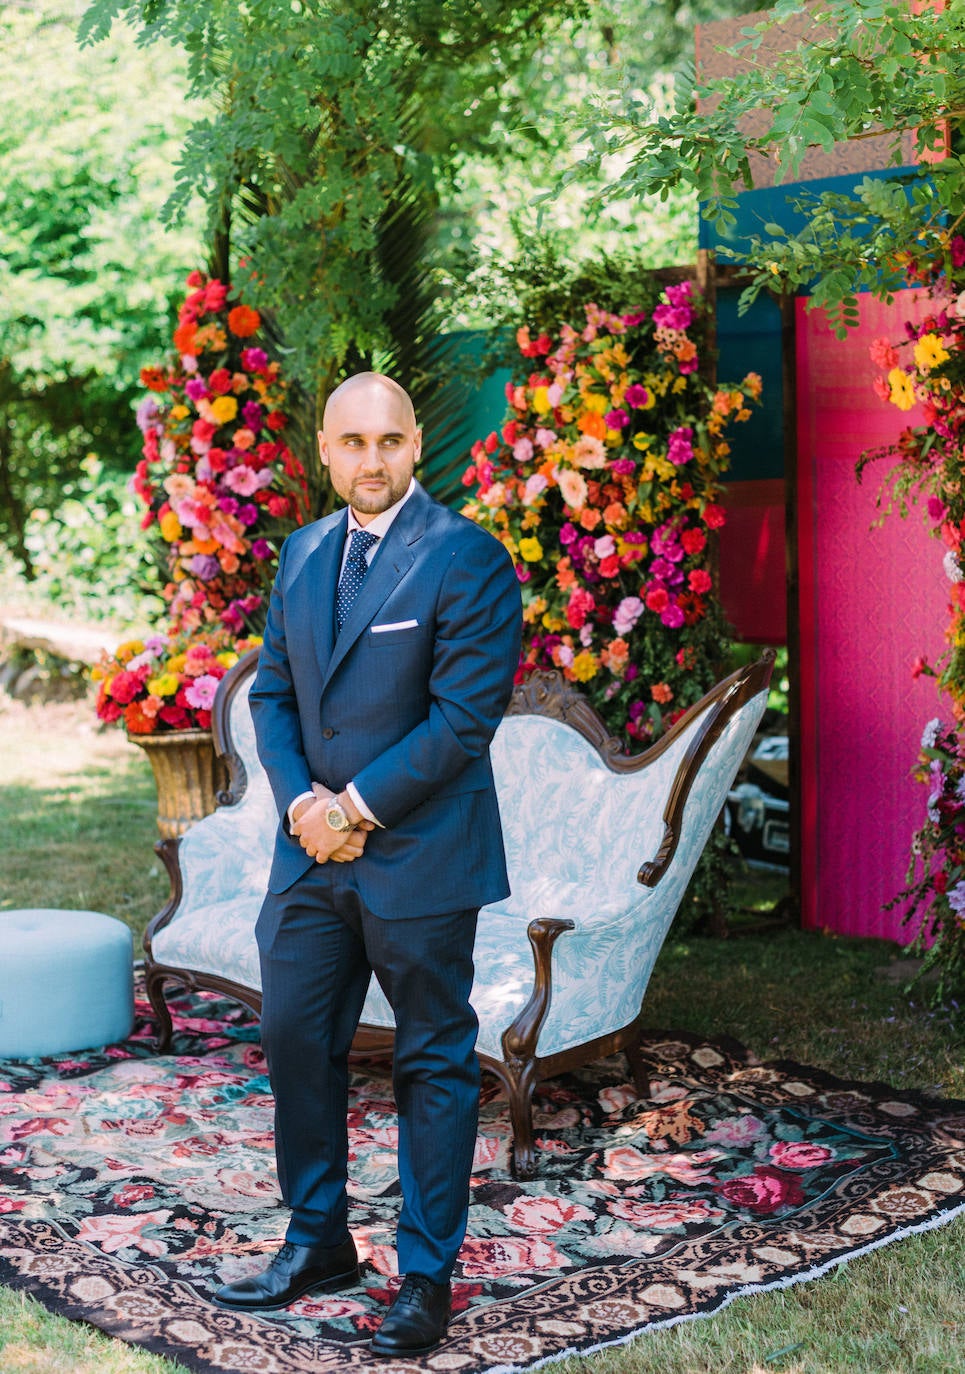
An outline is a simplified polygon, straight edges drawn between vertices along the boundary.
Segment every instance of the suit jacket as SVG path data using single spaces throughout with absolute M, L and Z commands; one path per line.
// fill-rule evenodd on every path
M 512 562 L 503 546 L 487 532 L 433 500 L 418 484 L 384 537 L 340 635 L 335 628 L 335 598 L 348 523 L 344 509 L 292 533 L 283 545 L 255 681 L 250 696 L 258 747 L 281 817 L 268 887 L 282 893 L 314 863 L 287 830 L 286 807 L 316 779 L 337 793 L 351 780 L 383 828 L 370 833 L 363 856 L 352 864 L 353 876 L 370 911 L 386 918 L 436 914 L 481 906 L 509 894 L 489 745 L 512 691 L 521 635 L 520 593 Z

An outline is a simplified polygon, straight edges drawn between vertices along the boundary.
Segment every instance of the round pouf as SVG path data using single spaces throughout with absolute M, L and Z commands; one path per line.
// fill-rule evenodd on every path
M 0 910 L 0 1058 L 30 1058 L 99 1047 L 128 1037 L 133 1025 L 133 943 L 130 929 L 116 918 L 92 911 L 47 909 Z

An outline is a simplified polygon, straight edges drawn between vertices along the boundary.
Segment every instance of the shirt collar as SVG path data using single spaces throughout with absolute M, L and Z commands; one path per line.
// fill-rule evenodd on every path
M 347 534 L 351 534 L 355 529 L 363 529 L 381 539 L 386 534 L 405 503 L 409 500 L 416 488 L 416 481 L 413 476 L 404 496 L 386 510 L 377 515 L 364 527 L 360 525 L 350 506 L 348 510 Z

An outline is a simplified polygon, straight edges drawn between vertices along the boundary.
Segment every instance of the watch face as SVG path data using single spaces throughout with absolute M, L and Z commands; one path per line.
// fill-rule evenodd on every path
M 345 831 L 351 828 L 351 823 L 339 804 L 334 804 L 327 809 L 326 820 L 330 828 L 338 832 Z

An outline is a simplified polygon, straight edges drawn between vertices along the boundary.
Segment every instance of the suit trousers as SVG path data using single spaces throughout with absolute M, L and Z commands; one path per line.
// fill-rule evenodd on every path
M 397 1233 L 399 1273 L 421 1273 L 437 1284 L 448 1281 L 467 1225 L 470 1179 L 478 1119 L 479 1069 L 475 1051 L 478 1022 L 470 1003 L 477 910 L 405 919 L 385 919 L 370 911 L 357 892 L 352 863 L 328 863 L 314 866 L 286 892 L 266 896 L 256 929 L 261 963 L 263 1000 L 262 1040 L 275 1099 L 276 1152 L 281 1193 L 292 1214 L 286 1239 L 299 1244 L 337 1245 L 347 1237 L 348 1105 L 348 1054 L 373 971 L 395 1013 L 393 1080 L 398 1116 L 398 1166 L 403 1200 Z

